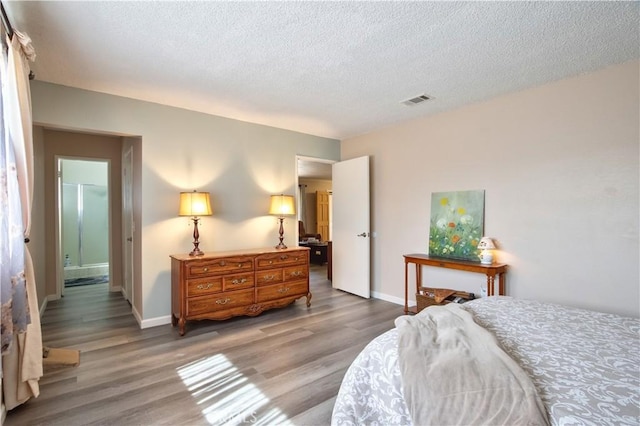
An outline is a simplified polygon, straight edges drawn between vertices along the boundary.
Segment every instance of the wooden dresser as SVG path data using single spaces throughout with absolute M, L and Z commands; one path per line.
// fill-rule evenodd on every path
M 292 247 L 284 250 L 269 248 L 207 253 L 203 256 L 193 257 L 186 254 L 171 255 L 172 299 L 171 297 L 172 325 L 178 326 L 180 335 L 184 335 L 186 321 L 206 319 L 221 320 L 237 316 L 255 316 L 266 310 L 286 306 L 306 295 L 306 303 L 309 308 L 312 295 L 309 289 L 309 249 L 304 247 Z

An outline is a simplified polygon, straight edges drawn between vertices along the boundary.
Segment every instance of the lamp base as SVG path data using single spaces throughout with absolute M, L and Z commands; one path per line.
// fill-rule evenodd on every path
M 481 264 L 490 265 L 492 264 L 494 260 L 494 256 L 493 255 L 490 251 L 486 250 L 484 250 L 481 255 L 481 260 L 480 262 Z
M 194 223 L 194 229 L 193 236 L 194 240 L 193 242 L 194 246 L 193 250 L 189 253 L 189 256 L 200 256 L 204 255 L 204 251 L 203 253 L 199 248 L 199 235 L 198 226 L 199 218 L 197 217 L 193 217 L 192 219 Z
M 204 254 L 198 247 L 194 247 L 194 248 L 189 254 L 189 256 L 203 256 Z
M 278 218 L 280 224 L 279 227 L 279 244 L 274 248 L 279 249 L 287 249 L 287 247 L 283 242 L 283 236 L 284 232 L 283 225 L 284 217 L 279 217 L 281 218 Z

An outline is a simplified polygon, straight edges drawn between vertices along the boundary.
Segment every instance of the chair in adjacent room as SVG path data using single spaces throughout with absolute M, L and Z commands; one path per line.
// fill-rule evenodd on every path
M 303 221 L 298 221 L 299 229 L 299 241 L 301 242 L 305 242 L 310 238 L 314 238 L 318 241 L 321 241 L 321 234 L 319 234 L 307 233 L 305 229 Z

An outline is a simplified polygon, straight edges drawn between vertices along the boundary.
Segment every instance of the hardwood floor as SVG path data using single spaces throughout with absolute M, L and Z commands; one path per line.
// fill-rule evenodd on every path
M 326 267 L 312 265 L 311 278 L 312 306 L 307 310 L 304 298 L 285 308 L 268 311 L 257 317 L 241 317 L 223 321 L 189 322 L 184 338 L 170 325 L 140 330 L 128 304 L 119 293 L 109 293 L 106 284 L 69 288 L 62 300 L 49 303 L 42 320 L 44 346 L 81 350 L 80 366 L 46 370 L 40 382 L 40 396 L 9 412 L 5 425 L 204 425 L 241 424 L 328 425 L 336 396 L 344 374 L 351 362 L 371 339 L 393 327 L 393 320 L 403 312 L 401 306 L 375 299 L 366 300 L 334 289 L 326 278 Z

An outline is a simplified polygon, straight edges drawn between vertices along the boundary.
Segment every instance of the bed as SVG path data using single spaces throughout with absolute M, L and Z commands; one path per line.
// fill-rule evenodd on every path
M 476 325 L 492 335 L 501 351 L 518 366 L 532 384 L 543 407 L 544 419 L 543 424 L 562 425 L 640 425 L 640 319 L 631 318 L 527 300 L 521 300 L 503 296 L 495 296 L 476 300 L 457 306 L 458 310 L 466 312 Z M 397 326 L 403 322 L 396 320 L 396 327 L 375 338 L 357 357 L 346 372 L 333 409 L 332 425 L 416 425 L 414 411 L 417 402 L 407 403 L 404 387 L 412 378 L 401 374 L 398 340 L 402 337 Z M 414 317 L 421 317 L 434 307 L 429 307 Z M 429 424 L 443 424 L 432 420 Z M 521 423 L 540 424 L 535 421 Z

